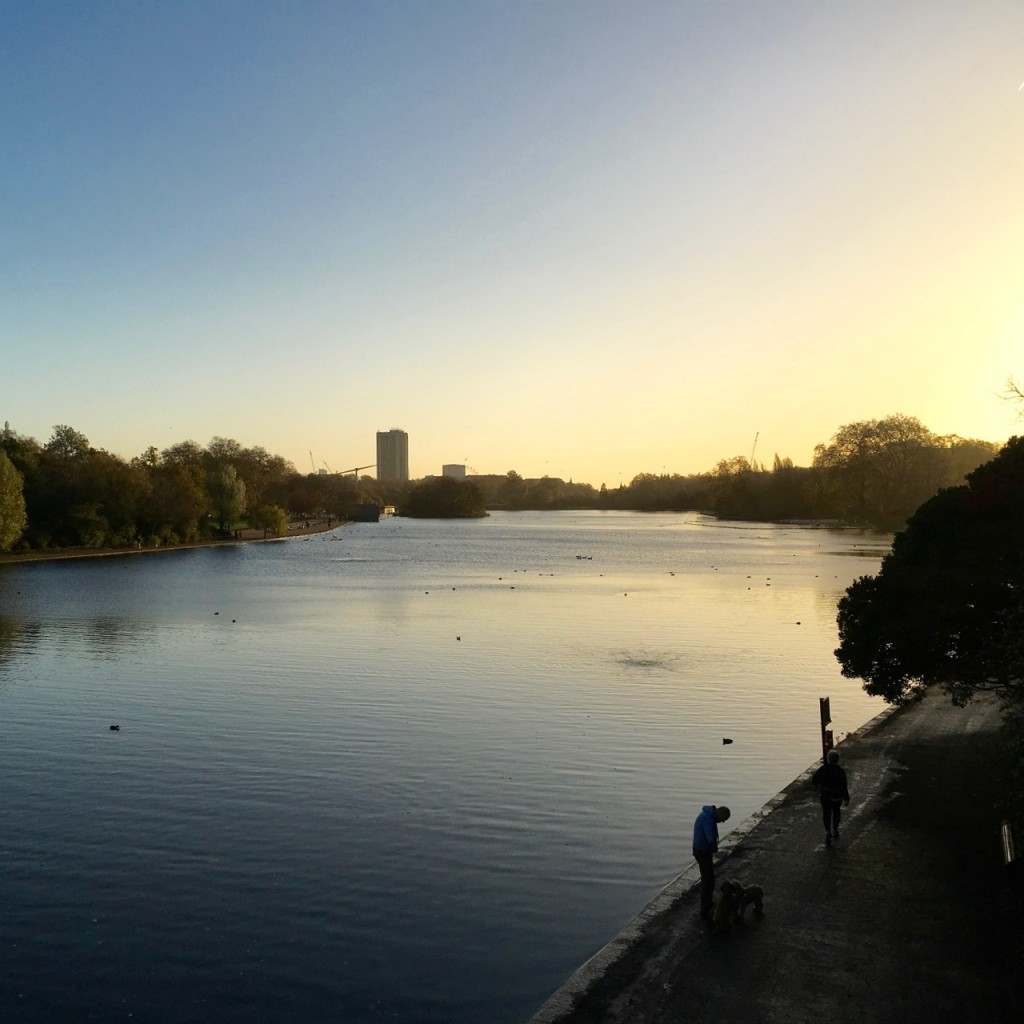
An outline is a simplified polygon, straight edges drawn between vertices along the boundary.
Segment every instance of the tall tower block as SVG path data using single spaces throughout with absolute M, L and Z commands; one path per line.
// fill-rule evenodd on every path
M 393 428 L 388 431 L 378 431 L 376 437 L 377 459 L 377 476 L 379 480 L 409 481 L 408 454 L 408 434 L 401 429 Z

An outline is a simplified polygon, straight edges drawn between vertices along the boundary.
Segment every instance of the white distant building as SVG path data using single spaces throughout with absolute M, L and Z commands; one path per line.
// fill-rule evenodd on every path
M 409 481 L 408 450 L 408 434 L 401 429 L 393 428 L 385 432 L 377 432 L 376 437 L 377 461 L 376 467 L 378 480 Z
M 442 476 L 462 480 L 466 479 L 466 466 L 461 464 L 445 464 L 442 468 Z

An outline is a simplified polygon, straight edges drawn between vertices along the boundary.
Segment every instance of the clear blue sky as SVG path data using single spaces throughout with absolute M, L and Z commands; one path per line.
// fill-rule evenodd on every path
M 614 485 L 640 472 L 698 472 L 731 455 L 787 456 L 804 465 L 840 424 L 903 412 L 937 431 L 1000 441 L 1022 429 L 1013 406 L 999 398 L 1008 377 L 1024 378 L 1024 5 L 1017 0 L 583 2 L 579 0 L 86 3 L 0 0 L 0 421 L 44 441 L 59 422 L 125 458 L 184 440 L 227 436 L 280 453 L 308 471 L 309 456 L 338 470 L 374 461 L 377 429 L 408 430 L 412 475 L 438 473 L 443 462 Z

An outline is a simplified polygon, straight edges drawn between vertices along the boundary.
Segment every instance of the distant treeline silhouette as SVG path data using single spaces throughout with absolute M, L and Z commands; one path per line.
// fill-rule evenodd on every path
M 325 515 L 347 520 L 361 502 L 402 506 L 421 482 L 389 482 L 336 474 L 300 474 L 290 462 L 259 447 L 245 448 L 234 440 L 216 436 L 205 448 L 190 440 L 160 451 L 153 446 L 131 461 L 91 446 L 83 433 L 61 424 L 44 445 L 5 426 L 0 436 L 0 551 L 164 546 L 226 536 L 244 525 L 276 534 L 285 532 L 288 519 Z M 817 520 L 887 529 L 899 529 L 913 511 L 941 488 L 960 484 L 967 473 L 994 456 L 999 446 L 983 441 L 935 435 L 913 417 L 897 415 L 841 426 L 829 443 L 817 446 L 811 467 L 799 467 L 776 455 L 770 468 L 741 456 L 722 460 L 708 472 L 692 475 L 639 473 L 629 484 L 612 489 L 547 477 L 528 481 L 516 473 L 472 479 L 484 505 L 492 509 L 531 510 L 594 508 L 649 511 L 699 510 L 720 516 L 754 520 Z M 422 489 L 413 497 L 412 506 L 422 500 Z
M 710 472 L 691 475 L 640 473 L 628 484 L 611 490 L 546 478 L 529 483 L 512 471 L 483 491 L 486 503 L 512 509 L 599 508 L 651 511 L 670 510 L 699 510 L 723 517 L 753 520 L 815 520 L 886 529 L 898 529 L 920 504 L 944 487 L 960 484 L 967 473 L 993 457 L 999 446 L 988 442 L 934 434 L 913 417 L 894 415 L 884 419 L 859 422 L 841 427 L 828 444 L 817 445 L 811 467 L 798 467 L 789 459 L 776 455 L 770 467 L 741 456 L 721 460 Z

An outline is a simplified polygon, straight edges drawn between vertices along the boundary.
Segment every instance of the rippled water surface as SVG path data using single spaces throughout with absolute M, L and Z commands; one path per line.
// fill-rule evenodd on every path
M 690 514 L 498 513 L 482 521 L 448 522 L 393 519 L 280 542 L 0 568 L 0 1020 L 15 1022 L 487 1022 L 523 1022 L 572 970 L 612 936 L 688 863 L 692 819 L 704 802 L 728 803 L 736 825 L 807 767 L 819 752 L 818 698 L 829 694 L 837 737 L 881 710 L 833 661 L 835 601 L 853 578 L 876 570 L 889 538 L 857 533 L 712 521 Z

